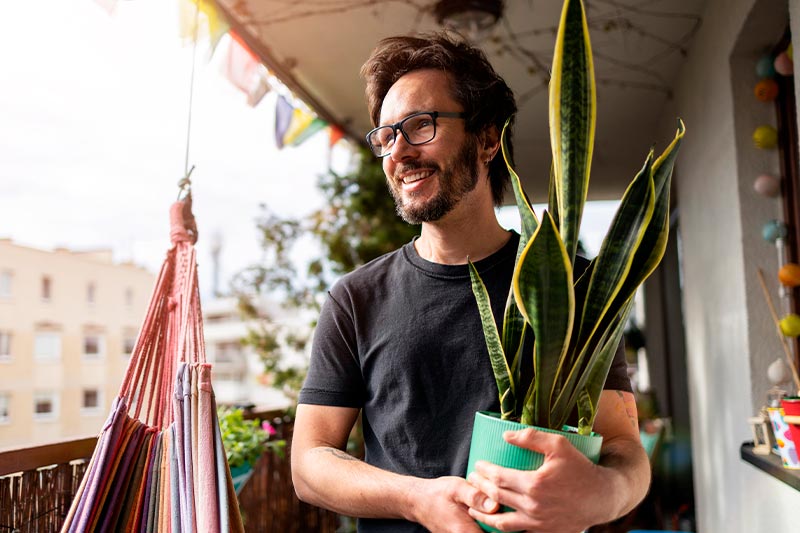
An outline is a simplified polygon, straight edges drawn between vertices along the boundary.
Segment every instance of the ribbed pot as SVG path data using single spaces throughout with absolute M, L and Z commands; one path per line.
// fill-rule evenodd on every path
M 564 431 L 536 427 L 501 419 L 499 413 L 487 412 L 477 412 L 475 416 L 467 471 L 467 475 L 473 472 L 477 461 L 486 461 L 500 466 L 522 470 L 537 470 L 543 463 L 545 458 L 543 454 L 508 444 L 503 438 L 503 433 L 507 431 L 514 431 L 532 427 L 538 431 L 559 434 L 567 438 L 578 450 L 595 464 L 599 461 L 602 436 L 596 433 L 589 435 L 580 435 L 575 428 L 564 426 Z M 498 532 L 499 530 L 478 522 L 484 531 Z M 504 507 L 501 512 L 505 512 L 512 509 Z

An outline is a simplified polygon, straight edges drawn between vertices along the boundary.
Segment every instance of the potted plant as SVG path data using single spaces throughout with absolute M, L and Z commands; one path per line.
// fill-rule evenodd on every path
M 255 419 L 249 420 L 244 418 L 242 409 L 219 407 L 218 415 L 222 441 L 236 492 L 238 493 L 242 487 L 252 475 L 254 466 L 265 451 L 270 450 L 282 456 L 284 452 L 285 440 L 270 440 L 274 430 L 270 431 L 271 427 L 268 422 L 262 423 Z
M 533 469 L 541 465 L 542 455 L 506 444 L 502 437 L 504 430 L 533 426 L 545 431 L 562 432 L 572 411 L 577 407 L 579 426 L 563 434 L 596 463 L 603 438 L 591 432 L 601 392 L 632 305 L 634 292 L 660 262 L 666 246 L 669 224 L 670 179 L 677 151 L 685 131 L 681 120 L 674 140 L 656 160 L 652 148 L 642 168 L 628 186 L 597 257 L 576 280 L 573 275 L 581 218 L 587 195 L 595 129 L 595 83 L 586 16 L 581 0 L 565 0 L 558 29 L 549 92 L 552 160 L 548 208 L 538 220 L 509 161 L 503 128 L 502 145 L 521 219 L 520 242 L 501 332 L 497 328 L 486 289 L 475 267 L 470 263 L 471 279 L 498 388 L 501 413 L 477 413 L 467 474 L 473 471 L 476 460 L 484 460 L 516 468 Z M 520 383 L 520 360 L 525 357 L 533 357 L 534 374 L 531 383 Z M 498 450 L 481 433 L 485 424 L 491 424 Z M 523 353 L 524 339 L 533 334 L 533 352 Z

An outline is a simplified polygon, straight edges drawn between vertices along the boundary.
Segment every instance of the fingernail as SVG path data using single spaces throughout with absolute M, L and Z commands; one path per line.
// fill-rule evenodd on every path
M 496 504 L 497 503 L 492 500 L 488 498 L 484 501 L 484 502 L 483 506 L 485 511 L 491 511 L 495 508 Z

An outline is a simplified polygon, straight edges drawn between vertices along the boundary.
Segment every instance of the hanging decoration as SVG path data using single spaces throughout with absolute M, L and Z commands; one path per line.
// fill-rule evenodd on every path
M 766 197 L 774 198 L 779 196 L 781 192 L 781 184 L 779 179 L 769 174 L 760 174 L 753 183 L 754 190 L 759 194 Z
M 784 51 L 777 55 L 774 62 L 774 68 L 777 73 L 783 76 L 789 76 L 793 75 L 793 61 L 788 55 L 786 51 Z
M 228 52 L 222 64 L 222 68 L 226 77 L 230 82 L 247 96 L 248 104 L 252 107 L 256 106 L 270 90 L 271 86 L 267 78 L 267 72 L 255 53 L 251 51 L 242 38 L 235 32 L 229 31 L 230 40 L 228 46 Z
M 229 30 L 229 24 L 219 12 L 213 0 L 179 0 L 179 28 L 180 36 L 187 42 L 193 42 L 202 36 L 208 36 L 210 45 L 210 54 L 212 54 L 220 40 Z
M 774 77 L 776 73 L 774 67 L 774 58 L 772 55 L 766 54 L 759 59 L 756 65 L 756 74 L 758 78 L 770 78 Z
M 769 102 L 775 100 L 779 92 L 779 87 L 777 82 L 771 78 L 766 78 L 759 81 L 754 88 L 754 93 L 757 99 L 762 102 Z
M 786 263 L 781 266 L 778 272 L 778 279 L 785 287 L 796 287 L 800 285 L 800 265 L 793 263 Z
M 760 125 L 754 131 L 752 137 L 754 143 L 757 148 L 764 149 L 772 149 L 776 147 L 778 142 L 778 136 L 777 131 L 773 126 L 767 125 Z
M 771 220 L 765 224 L 762 230 L 762 236 L 764 240 L 771 243 L 775 243 L 779 239 L 783 239 L 788 235 L 786 226 L 780 220 Z

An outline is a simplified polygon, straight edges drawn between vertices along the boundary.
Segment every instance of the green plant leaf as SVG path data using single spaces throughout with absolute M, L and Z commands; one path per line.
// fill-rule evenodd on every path
M 558 209 L 558 202 L 555 179 L 556 179 L 555 174 L 554 165 L 551 160 L 548 189 L 548 209 L 557 227 L 560 227 L 560 221 Z
M 511 117 L 505 123 L 501 136 L 501 145 L 503 157 L 510 175 L 510 179 L 515 197 L 521 220 L 521 228 L 520 251 L 526 244 L 538 227 L 538 221 L 527 196 L 522 187 L 521 181 L 512 166 L 509 160 L 509 152 L 506 137 L 506 131 L 510 127 Z
M 513 417 L 516 404 L 514 387 L 514 383 L 510 378 L 510 372 L 492 310 L 488 292 L 477 270 L 472 262 L 468 260 L 472 289 L 476 300 L 480 315 L 487 348 L 497 385 L 501 408 L 501 415 L 504 420 Z
M 594 333 L 629 274 L 634 257 L 652 217 L 655 205 L 654 188 L 651 171 L 653 160 L 653 151 L 651 150 L 642 169 L 633 180 L 624 194 L 595 262 L 590 280 L 580 324 L 577 346 L 581 347 Z
M 602 343 L 600 349 L 596 349 L 586 373 L 586 382 L 578 385 L 589 393 L 590 398 L 599 399 L 617 349 L 621 341 L 628 316 L 633 306 L 633 298 L 631 297 L 616 316 L 615 322 L 611 324 L 608 330 L 608 334 Z M 596 409 L 588 417 L 590 429 L 593 425 L 596 414 Z
M 527 322 L 531 325 L 534 335 L 534 372 L 536 384 L 532 411 L 538 424 L 548 424 L 551 396 L 561 362 L 568 346 L 573 325 L 574 301 L 572 267 L 566 250 L 551 216 L 546 212 L 538 229 L 526 247 L 515 270 L 512 282 L 516 302 Z
M 596 95 L 592 54 L 585 14 L 581 0 L 566 0 L 562 12 L 556 41 L 549 92 L 550 131 L 558 209 L 559 227 L 570 261 L 574 261 L 578 241 L 581 218 L 588 191 L 589 178 L 594 142 L 596 115 Z

